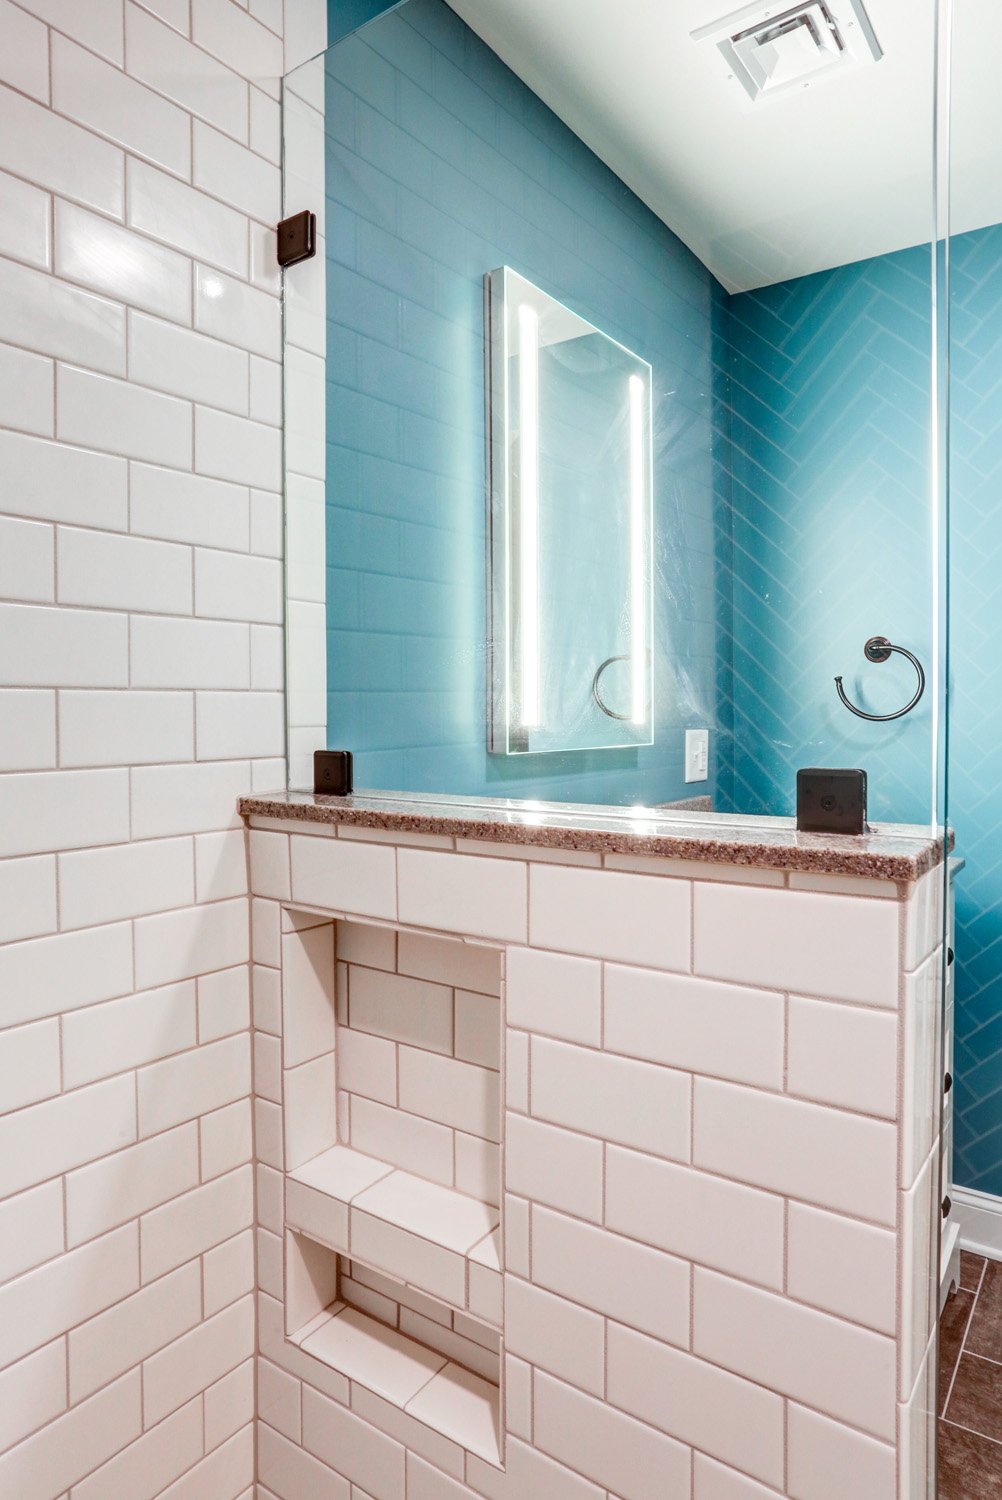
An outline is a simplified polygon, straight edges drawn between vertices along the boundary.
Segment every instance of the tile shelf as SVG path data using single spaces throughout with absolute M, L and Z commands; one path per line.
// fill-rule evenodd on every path
M 379 1271 L 494 1329 L 501 1328 L 500 1210 L 453 1190 L 430 1182 L 346 1146 L 335 1146 L 286 1175 L 285 1207 L 287 1227 L 375 1271 Z
M 498 1386 L 453 1363 L 445 1357 L 343 1303 L 334 1302 L 290 1339 L 310 1356 L 493 1465 L 501 1466 L 500 1431 L 500 1395 Z

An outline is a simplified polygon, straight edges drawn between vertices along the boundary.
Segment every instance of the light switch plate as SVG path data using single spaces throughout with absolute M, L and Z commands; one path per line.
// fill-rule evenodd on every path
M 692 783 L 708 780 L 708 745 L 709 731 L 705 729 L 693 729 L 685 731 L 685 783 Z

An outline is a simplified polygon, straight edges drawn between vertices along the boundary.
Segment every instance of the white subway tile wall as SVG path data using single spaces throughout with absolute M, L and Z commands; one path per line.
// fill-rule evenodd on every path
M 935 1143 L 927 1128 L 929 1067 L 901 1018 L 938 938 L 928 889 L 805 891 L 781 874 L 770 887 L 730 881 L 726 869 L 608 871 L 525 852 L 417 841 L 251 820 L 255 920 L 286 937 L 255 975 L 255 1022 L 269 1047 L 283 1031 L 277 997 L 285 970 L 285 1042 L 294 1059 L 319 1051 L 340 1079 L 339 1138 L 384 1164 L 338 1192 L 356 1204 L 401 1195 L 385 1163 L 486 1200 L 498 1155 L 490 1123 L 497 1096 L 475 1082 L 494 1075 L 497 991 L 503 1008 L 503 1305 L 472 1302 L 477 1261 L 469 1259 L 469 1308 L 488 1321 L 501 1317 L 504 1341 L 504 1471 L 491 1459 L 478 1383 L 497 1359 L 478 1325 L 395 1277 L 410 1254 L 413 1280 L 455 1298 L 446 1253 L 426 1239 L 404 1245 L 407 1204 L 367 1223 L 342 1265 L 339 1293 L 355 1321 L 289 1342 L 283 1337 L 281 1141 L 259 1159 L 260 1457 L 264 1500 L 363 1494 L 422 1500 L 737 1500 L 738 1496 L 828 1497 L 831 1475 L 873 1500 L 898 1500 L 924 1387 L 934 1302 L 921 1267 L 930 1237 Z M 296 1191 L 295 1219 L 331 1246 L 348 1245 L 349 1209 Z M 413 1396 L 413 1345 L 360 1341 L 361 1313 L 451 1362 Z M 830 960 L 858 915 L 873 976 Z M 745 962 L 728 933 L 729 923 L 760 930 Z M 920 1141 L 925 1167 L 916 1175 L 903 1146 Z M 443 1200 L 434 1240 L 447 1238 L 448 1204 Z M 290 894 L 319 910 L 285 911 Z
M 234 812 L 237 794 L 282 779 L 281 571 L 279 442 L 280 278 L 267 262 L 280 209 L 278 82 L 283 69 L 283 4 L 258 1 L 2 0 L 0 8 L 0 414 L 0 1029 L 0 1492 L 33 1500 L 250 1500 L 253 1486 L 253 1212 L 248 911 L 245 834 Z M 298 60 L 324 45 L 322 5 L 295 0 Z

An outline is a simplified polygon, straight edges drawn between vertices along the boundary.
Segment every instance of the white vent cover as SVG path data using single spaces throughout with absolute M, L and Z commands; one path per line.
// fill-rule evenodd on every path
M 806 87 L 820 79 L 845 74 L 882 57 L 881 50 L 861 0 L 806 0 L 789 7 L 781 2 L 770 6 L 752 5 L 692 33 L 694 41 L 714 40 L 731 76 L 740 84 L 752 101 L 769 98 L 794 89 Z

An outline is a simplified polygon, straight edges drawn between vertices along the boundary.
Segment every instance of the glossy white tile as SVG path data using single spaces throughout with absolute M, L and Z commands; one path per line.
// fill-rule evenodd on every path
M 596 1223 L 601 1222 L 603 1205 L 603 1149 L 600 1142 L 533 1120 L 509 1113 L 505 1125 L 505 1185 L 508 1191 Z
M 56 760 L 56 692 L 41 690 L 0 690 L 0 770 L 35 771 L 54 767 Z
M 0 520 L 0 594 L 7 599 L 46 603 L 55 600 L 55 530 L 43 523 L 2 516 Z
M 679 1071 L 536 1037 L 531 1041 L 531 1113 L 538 1118 L 657 1155 L 688 1161 L 690 1152 L 691 1078 Z
M 899 916 L 897 903 L 797 891 L 747 890 L 699 882 L 695 887 L 695 972 L 704 976 L 891 1008 L 898 1004 L 897 938 Z
M 779 1395 L 639 1333 L 611 1324 L 608 1341 L 608 1400 L 615 1406 L 762 1481 L 780 1487 L 784 1478 L 785 1422 L 784 1401 Z
M 612 1146 L 606 1154 L 605 1224 L 611 1229 L 700 1264 L 716 1267 L 771 1287 L 782 1288 L 784 1271 L 784 1206 L 782 1198 L 738 1183 Z
M 230 67 L 188 41 L 189 7 L 185 0 L 182 16 L 175 16 L 170 25 L 165 25 L 133 4 L 126 6 L 126 44 L 129 73 L 194 115 L 209 121 L 239 140 L 247 140 L 249 114 L 246 82 Z
M 532 1209 L 532 1278 L 537 1284 L 616 1320 L 683 1348 L 689 1341 L 689 1264 L 631 1239 L 602 1230 L 537 1205 Z
M 57 1496 L 142 1433 L 141 1377 L 138 1369 L 133 1371 L 73 1408 L 0 1458 L 0 1484 L 15 1494 L 18 1490 L 36 1500 L 45 1494 Z
M 6 943 L 53 933 L 57 927 L 56 860 L 54 854 L 29 858 L 0 860 L 0 942 Z
M 248 355 L 199 333 L 130 311 L 128 333 L 130 378 L 138 383 L 185 399 L 209 404 L 237 414 L 247 414 L 249 398 Z M 185 262 L 186 296 L 190 285 L 191 267 Z
M 532 865 L 530 880 L 530 942 L 535 946 L 597 957 L 645 964 L 683 973 L 689 970 L 691 886 L 688 882 L 670 882 L 654 877 L 537 865 Z
M 204 259 L 238 276 L 246 276 L 248 267 L 247 220 L 234 210 L 183 182 L 146 163 L 129 157 L 127 167 L 129 227 L 184 253 Z
M 117 754 L 123 763 L 130 765 L 192 760 L 194 753 L 194 726 L 193 695 L 187 692 L 102 691 L 95 689 L 67 690 L 59 694 L 59 724 L 60 762 L 65 767 L 99 767 L 109 760 L 107 733 L 108 722 L 114 719 Z
M 136 155 L 144 157 L 180 177 L 190 177 L 192 129 L 189 115 L 126 73 L 58 34 L 53 37 L 51 66 L 53 107 L 61 114 L 70 117 Z
M 305 838 L 292 841 L 292 899 L 314 905 L 392 920 L 396 918 L 396 853 L 392 848 L 333 839 L 313 839 Z
M 791 1402 L 789 1409 L 789 1481 L 791 1492 L 810 1500 L 839 1500 L 848 1492 L 866 1496 L 868 1500 L 896 1500 L 894 1448 Z
M 508 1025 L 594 1046 L 601 1045 L 602 972 L 599 962 L 526 948 L 510 947 L 506 956 L 506 1008 Z
M 127 464 L 123 459 L 56 444 L 18 433 L 0 432 L 0 480 L 4 484 L 5 504 L 12 513 L 55 521 L 63 520 L 102 527 L 124 529 L 127 515 Z
M 198 549 L 195 554 L 195 612 L 201 616 L 279 624 L 282 620 L 282 573 L 280 561 L 270 559 L 246 557 L 233 552 Z
M 5 345 L 0 345 L 0 396 L 9 426 L 24 432 L 52 437 L 54 431 L 54 400 L 55 382 L 53 362 L 45 357 Z
M 51 265 L 51 215 L 50 200 L 47 194 L 30 183 L 6 173 L 0 173 L 0 254 L 46 269 Z
M 421 1347 L 409 1339 L 350 1308 L 346 1308 L 303 1341 L 303 1349 L 399 1406 L 405 1405 L 446 1362 L 445 1358 Z
M 626 1500 L 651 1500 L 660 1493 L 689 1497 L 691 1460 L 689 1448 L 605 1404 L 540 1373 L 535 1382 L 535 1442 L 545 1452 Z
M 792 997 L 789 1002 L 788 1030 L 787 1090 L 806 1098 L 894 1120 L 897 1115 L 897 1055 L 898 1019 L 896 1015 Z
M 123 17 L 121 7 L 113 0 L 94 0 L 83 10 L 72 0 L 27 0 L 24 7 L 56 30 L 76 39 L 86 47 L 115 63 L 121 64 L 123 60 Z
M 792 1297 L 892 1336 L 896 1328 L 896 1241 L 892 1232 L 793 1202 L 789 1207 L 787 1292 Z
M 128 681 L 127 617 L 123 614 L 15 604 L 0 604 L 0 675 L 8 686 L 60 685 L 65 686 L 125 687 Z
M 0 1058 L 0 1111 L 7 1113 L 60 1093 L 59 1021 L 53 1018 L 47 1020 L 5 1030 Z
M 57 368 L 57 436 L 62 440 L 177 468 L 190 468 L 192 460 L 192 413 L 189 404 L 120 380 L 62 364 Z
M 120 304 L 59 280 L 36 269 L 0 259 L 0 339 L 60 359 L 72 360 L 93 370 L 121 375 L 125 374 L 125 310 Z M 51 509 L 43 513 L 46 519 L 56 519 Z M 45 452 L 39 445 L 32 445 L 30 452 Z M 52 460 L 67 463 L 66 454 Z
M 249 626 L 244 624 L 148 616 L 134 616 L 130 619 L 132 686 L 151 688 L 248 688 L 250 673 Z
M 0 2 L 0 30 L 4 38 L 4 48 L 0 58 L 0 81 L 45 103 L 49 98 L 49 43 L 47 30 L 44 25 L 8 0 Z
M 277 491 L 281 489 L 281 438 L 278 430 L 263 423 L 252 421 L 198 405 L 195 410 L 195 467 L 199 472 L 218 479 L 261 487 Z
M 415 925 L 469 933 L 475 936 L 524 940 L 526 933 L 526 866 L 517 862 L 403 849 L 398 854 L 400 904 L 400 919 Z
M 193 598 L 191 555 L 188 549 L 173 544 L 76 528 L 60 527 L 57 532 L 58 594 L 60 603 L 168 614 L 191 614 Z
M 880 1438 L 893 1439 L 895 1428 L 895 1341 L 698 1267 L 694 1274 L 693 1351 L 714 1363 L 800 1401 L 823 1410 Z
M 195 269 L 195 325 L 197 329 L 215 338 L 269 359 L 279 359 L 281 354 L 281 330 L 280 305 L 275 297 L 200 263 Z
M 191 1048 L 196 1042 L 195 985 L 190 981 L 156 990 L 148 991 L 75 1012 L 63 1019 L 63 1075 L 66 1088 L 73 1088 Z
M 277 97 L 278 81 L 283 73 L 284 57 L 281 39 L 246 12 L 224 0 L 192 0 L 192 38 L 204 50 L 223 59 L 247 78 Z
M 126 994 L 132 990 L 133 974 L 131 932 L 127 922 L 10 944 L 0 950 L 0 976 L 5 998 L 4 1018 L 7 1025 L 37 1019 Z
M 107 770 L 63 773 L 45 772 L 21 775 L 16 786 L 11 779 L 0 782 L 0 847 L 5 856 L 123 841 L 128 838 L 128 773 L 121 770 Z
M 196 186 L 263 223 L 271 225 L 281 216 L 281 177 L 278 167 L 209 125 L 196 120 L 194 127 L 193 154 L 193 181 Z
M 33 184 L 121 220 L 124 214 L 125 160 L 122 150 L 23 95 L 0 85 L 0 166 Z M 33 339 L 27 343 L 39 347 Z
M 710 1080 L 695 1080 L 693 1161 L 699 1167 L 771 1190 L 888 1225 L 895 1224 L 895 1192 L 897 1177 L 896 1131 L 890 1123 Z
M 783 1088 L 785 1014 L 783 998 L 775 993 L 618 965 L 606 965 L 604 979 L 605 1046 L 611 1051 L 701 1073 L 774 1088 Z

